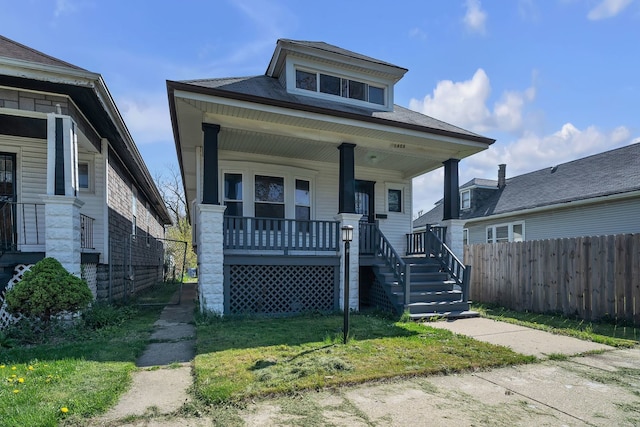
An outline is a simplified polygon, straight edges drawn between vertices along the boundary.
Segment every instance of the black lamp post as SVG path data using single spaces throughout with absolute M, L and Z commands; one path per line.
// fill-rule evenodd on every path
M 349 280 L 350 258 L 350 243 L 353 239 L 353 226 L 349 225 L 346 225 L 341 228 L 342 234 L 342 239 L 344 243 L 344 301 L 343 306 L 344 312 L 343 339 L 343 343 L 346 344 L 348 339 L 349 329 Z

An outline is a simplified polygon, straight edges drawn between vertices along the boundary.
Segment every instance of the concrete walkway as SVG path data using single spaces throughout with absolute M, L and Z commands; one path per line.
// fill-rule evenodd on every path
M 542 359 L 552 355 L 560 355 L 571 356 L 588 352 L 607 350 L 613 350 L 613 347 L 570 337 L 552 334 L 547 332 L 484 318 L 468 318 L 446 321 L 440 321 L 427 324 L 435 328 L 447 329 L 454 333 L 468 336 L 477 340 L 508 347 L 519 354 L 532 355 Z
M 95 425 L 113 425 L 116 421 L 132 416 L 171 414 L 190 401 L 188 390 L 192 384 L 191 363 L 195 355 L 195 340 L 194 311 L 197 298 L 197 284 L 184 284 L 179 304 L 166 306 L 155 324 L 150 343 L 136 362 L 136 366 L 142 368 L 133 374 L 133 383 L 128 392 L 123 395 L 117 405 L 100 418 Z

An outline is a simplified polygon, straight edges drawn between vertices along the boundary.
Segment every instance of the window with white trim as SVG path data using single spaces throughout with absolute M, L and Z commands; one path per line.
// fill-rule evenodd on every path
M 243 216 L 243 179 L 241 173 L 224 173 L 224 191 L 223 195 L 224 199 L 223 201 L 225 206 L 226 206 L 225 215 L 230 216 Z
M 462 191 L 460 194 L 460 208 L 463 209 L 469 209 L 471 206 L 470 200 L 471 198 L 471 191 L 469 190 L 465 190 L 467 191 Z
M 254 201 L 255 217 L 266 218 L 285 218 L 284 177 L 261 175 L 255 175 L 255 184 L 254 191 L 255 199 Z
M 379 105 L 385 105 L 385 87 L 353 79 L 320 72 L 307 69 L 296 69 L 295 81 L 296 83 L 296 88 L 346 98 L 362 101 Z
M 465 228 L 463 230 L 463 245 L 468 245 L 469 243 L 469 230 Z
M 514 242 L 520 242 L 525 240 L 524 231 L 524 222 L 515 222 L 513 223 L 509 223 L 493 225 L 486 228 L 486 239 L 487 243 Z
M 90 166 L 88 162 L 78 162 L 78 186 L 80 190 L 90 190 Z

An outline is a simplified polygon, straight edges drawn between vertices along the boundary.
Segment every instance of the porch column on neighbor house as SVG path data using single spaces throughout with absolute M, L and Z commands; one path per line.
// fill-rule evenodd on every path
M 355 163 L 354 152 L 355 144 L 347 143 L 343 143 L 337 148 L 340 150 L 339 171 L 339 213 L 355 213 L 355 172 L 354 161 Z
M 463 233 L 464 221 L 460 220 L 459 199 L 459 186 L 458 169 L 459 159 L 450 159 L 444 162 L 444 199 L 443 208 L 444 208 L 442 225 L 447 227 L 446 230 L 445 241 L 447 245 L 460 261 L 463 261 Z
M 224 275 L 223 264 L 224 260 L 223 247 L 223 219 L 226 206 L 202 203 L 196 205 L 196 219 L 195 223 L 196 233 L 199 285 L 199 299 L 201 311 L 209 311 L 219 315 L 224 314 Z
M 348 306 L 350 310 L 359 311 L 359 225 L 362 215 L 351 213 L 340 213 L 334 218 L 340 222 L 340 227 L 351 225 L 353 228 L 353 239 L 350 244 L 349 283 L 349 297 Z M 345 275 L 345 263 L 344 242 L 340 241 L 340 278 L 339 301 L 339 307 L 344 310 L 345 304 L 344 297 Z
M 207 204 L 220 205 L 219 192 L 219 185 L 218 146 L 218 136 L 220 129 L 219 125 L 206 123 L 202 123 L 202 129 L 204 134 L 203 139 L 203 184 L 202 203 Z
M 459 159 L 450 159 L 442 163 L 444 164 L 444 197 L 443 206 L 444 210 L 443 215 L 443 220 L 455 219 L 459 219 L 459 197 L 458 170 Z
M 47 194 L 42 196 L 45 206 L 45 246 L 46 256 L 56 258 L 71 274 L 81 277 L 81 249 L 80 208 L 85 204 L 76 197 L 78 185 L 77 144 L 76 126 L 71 117 L 65 115 L 50 113 L 47 117 Z

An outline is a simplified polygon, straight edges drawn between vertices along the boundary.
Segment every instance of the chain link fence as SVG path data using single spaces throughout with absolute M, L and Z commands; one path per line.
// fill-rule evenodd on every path
M 122 238 L 109 238 L 109 264 L 98 266 L 98 297 L 103 300 L 128 304 L 148 305 L 163 304 L 180 304 L 183 278 L 185 274 L 185 265 L 187 246 L 187 242 L 133 235 Z

